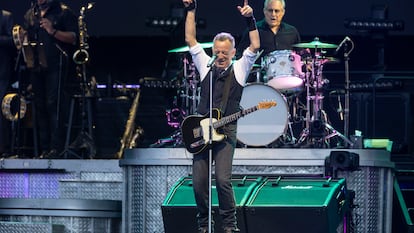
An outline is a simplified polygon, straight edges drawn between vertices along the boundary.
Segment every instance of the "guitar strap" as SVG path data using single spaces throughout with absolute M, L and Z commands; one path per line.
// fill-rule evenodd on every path
M 229 94 L 230 90 L 230 84 L 234 77 L 233 66 L 232 64 L 231 69 L 229 75 L 226 80 L 225 83 L 224 87 L 224 91 L 222 97 L 220 108 L 223 114 L 227 111 L 226 110 L 228 99 Z

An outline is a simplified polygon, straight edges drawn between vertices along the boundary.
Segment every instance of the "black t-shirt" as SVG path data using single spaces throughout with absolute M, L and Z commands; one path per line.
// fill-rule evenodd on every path
M 292 50 L 292 45 L 295 44 L 300 43 L 300 37 L 299 33 L 295 27 L 282 21 L 280 28 L 276 34 L 273 33 L 264 19 L 257 22 L 257 28 L 259 32 L 260 40 L 260 46 L 261 44 L 260 50 L 264 50 L 261 56 L 264 56 L 273 51 L 278 50 Z M 239 43 L 238 52 L 242 51 L 250 45 L 250 41 L 247 29 L 243 35 Z
M 30 8 L 25 15 L 25 28 L 28 32 L 28 38 L 30 42 L 38 43 L 44 50 L 46 55 L 47 65 L 49 69 L 54 69 L 58 67 L 62 53 L 61 48 L 67 54 L 69 59 L 72 59 L 72 55 L 76 47 L 75 45 L 61 42 L 51 35 L 49 35 L 47 31 L 40 27 L 39 23 L 40 19 L 39 10 L 35 8 Z M 43 17 L 49 19 L 52 23 L 54 28 L 61 31 L 67 31 L 74 32 L 77 36 L 79 30 L 77 16 L 67 6 L 54 0 L 49 7 L 49 8 Z

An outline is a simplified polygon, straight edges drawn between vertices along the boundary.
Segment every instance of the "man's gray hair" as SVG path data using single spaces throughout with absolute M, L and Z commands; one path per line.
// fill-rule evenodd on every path
M 282 5 L 282 6 L 284 10 L 286 5 L 285 0 L 265 0 L 264 3 L 264 9 L 266 9 L 268 4 L 270 3 L 268 2 L 275 1 L 279 1 Z
M 235 48 L 235 40 L 233 36 L 229 33 L 225 32 L 220 32 L 222 33 L 218 33 L 214 38 L 213 41 L 225 41 L 227 40 L 231 42 L 232 46 L 232 48 Z

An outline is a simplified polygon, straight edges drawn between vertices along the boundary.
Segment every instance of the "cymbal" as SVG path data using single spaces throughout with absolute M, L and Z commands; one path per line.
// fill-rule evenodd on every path
M 189 46 L 185 46 L 181 47 L 169 50 L 168 53 L 173 53 L 188 52 L 189 50 Z M 209 42 L 205 43 L 200 43 L 203 48 L 212 48 L 213 46 L 213 42 Z
M 304 48 L 327 48 L 325 49 L 333 48 L 337 48 L 338 46 L 338 45 L 326 43 L 320 42 L 318 38 L 315 38 L 314 41 L 307 43 L 300 43 L 292 45 L 293 47 Z

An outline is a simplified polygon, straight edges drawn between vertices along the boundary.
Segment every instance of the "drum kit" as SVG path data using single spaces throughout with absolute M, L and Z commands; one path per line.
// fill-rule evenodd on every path
M 255 65 L 252 69 L 251 74 L 254 78 L 253 82 L 248 82 L 244 89 L 240 104 L 242 108 L 248 108 L 264 100 L 275 100 L 278 106 L 263 111 L 259 111 L 238 120 L 237 139 L 242 147 L 298 147 L 331 148 L 330 138 L 339 137 L 338 144 L 351 146 L 352 142 L 328 123 L 328 118 L 323 108 L 324 89 L 329 80 L 323 78 L 323 66 L 328 63 L 336 62 L 336 59 L 325 56 L 327 49 L 336 49 L 338 45 L 320 42 L 317 38 L 308 43 L 301 43 L 292 45 L 295 50 L 276 50 L 263 57 L 260 65 Z M 195 67 L 189 60 L 186 53 L 183 57 L 183 78 L 179 93 L 181 105 L 177 108 L 181 114 L 188 116 L 196 113 L 196 108 L 199 101 L 199 78 Z M 185 46 L 167 51 L 171 53 L 183 53 L 188 51 L 189 47 Z M 292 125 L 300 123 L 299 132 L 294 132 Z M 202 43 L 203 48 L 211 48 L 213 43 Z M 167 109 L 167 118 L 170 123 L 172 111 Z M 179 124 L 169 124 L 177 128 Z

